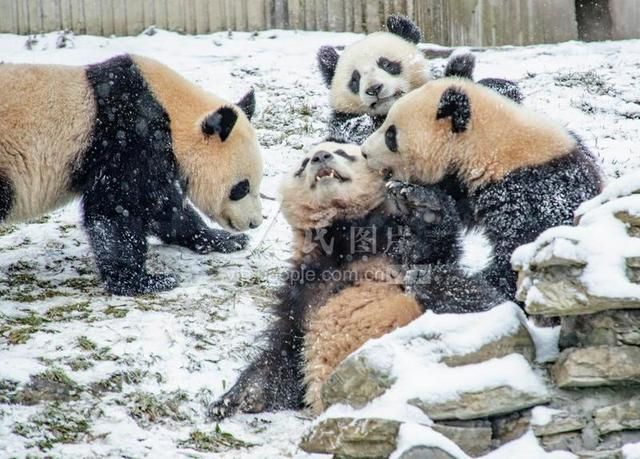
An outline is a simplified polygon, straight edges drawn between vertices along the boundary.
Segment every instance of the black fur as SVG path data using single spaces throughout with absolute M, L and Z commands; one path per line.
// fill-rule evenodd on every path
M 210 114 L 202 121 L 202 131 L 206 136 L 219 135 L 222 142 L 226 140 L 231 133 L 238 117 L 238 115 L 234 109 L 230 107 L 222 107 Z
M 329 123 L 329 133 L 325 140 L 329 142 L 348 143 L 361 145 L 364 141 L 384 123 L 385 115 L 354 114 L 341 112 L 334 112 Z
M 436 116 L 437 120 L 444 118 L 451 118 L 452 132 L 456 133 L 460 133 L 465 131 L 471 116 L 471 111 L 470 102 L 468 96 L 460 89 L 452 86 L 445 90 L 440 99 Z
M 146 269 L 147 235 L 156 234 L 166 242 L 179 244 L 201 252 L 213 250 L 228 251 L 240 248 L 246 241 L 246 236 L 233 236 L 226 232 L 209 228 L 186 201 L 185 190 L 187 185 L 181 176 L 173 151 L 169 116 L 153 95 L 139 70 L 129 56 L 119 56 L 100 64 L 88 66 L 85 72 L 98 104 L 91 144 L 72 174 L 72 191 L 81 193 L 85 227 L 96 257 L 96 263 L 107 290 L 117 294 L 140 294 L 170 289 L 176 285 L 176 279 L 172 275 L 149 274 Z
M 321 299 L 327 292 L 336 293 L 350 285 L 348 273 L 351 263 L 364 257 L 385 256 L 391 262 L 405 266 L 433 267 L 434 277 L 416 276 L 409 287 L 424 308 L 440 312 L 473 312 L 485 309 L 497 304 L 499 296 L 481 277 L 467 278 L 460 271 L 456 263 L 461 250 L 458 238 L 460 227 L 453 200 L 437 188 L 395 183 L 389 189 L 389 197 L 401 213 L 392 216 L 380 207 L 362 218 L 335 222 L 329 227 L 313 231 L 309 235 L 311 241 L 322 240 L 326 245 L 319 244 L 308 257 L 289 271 L 288 282 L 280 292 L 275 321 L 266 334 L 266 346 L 242 374 L 234 386 L 220 399 L 210 406 L 210 414 L 216 421 L 238 412 L 254 412 L 301 408 L 304 394 L 302 357 L 306 318 L 315 308 L 322 307 Z M 366 236 L 358 232 L 361 228 L 371 230 Z M 465 296 L 463 291 L 470 291 L 470 297 Z
M 418 26 L 405 16 L 397 15 L 392 15 L 387 18 L 386 24 L 388 31 L 410 42 L 417 44 L 422 40 L 422 33 Z
M 486 78 L 478 81 L 477 83 L 489 88 L 498 93 L 506 97 L 511 99 L 517 103 L 522 103 L 524 97 L 518 84 L 512 81 L 499 78 Z
M 329 88 L 333 79 L 339 58 L 339 54 L 335 48 L 331 46 L 325 45 L 320 48 L 317 54 L 318 65 L 325 83 Z
M 255 112 L 256 107 L 255 92 L 252 88 L 248 93 L 243 96 L 236 104 L 241 108 L 249 120 L 251 120 Z
M 12 185 L 8 178 L 1 173 L 0 174 L 0 223 L 5 220 L 9 213 L 13 204 L 14 196 L 15 193 Z
M 571 224 L 574 212 L 581 203 L 592 198 L 601 191 L 601 179 L 599 170 L 591 154 L 579 140 L 578 148 L 564 156 L 539 166 L 521 168 L 509 174 L 500 182 L 487 185 L 471 193 L 470 198 L 474 222 L 483 227 L 494 248 L 494 261 L 487 270 L 487 277 L 490 283 L 511 299 L 515 295 L 517 275 L 511 268 L 510 259 L 515 248 L 523 244 L 531 242 L 543 231 L 553 226 Z
M 451 57 L 447 63 L 444 73 L 444 77 L 458 77 L 473 80 L 473 74 L 476 60 L 475 57 L 472 53 L 467 53 L 463 54 L 457 54 Z

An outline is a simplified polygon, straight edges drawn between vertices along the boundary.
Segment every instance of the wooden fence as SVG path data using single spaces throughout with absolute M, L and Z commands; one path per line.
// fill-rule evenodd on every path
M 28 34 L 68 29 L 78 34 L 105 35 L 137 35 L 150 25 L 191 34 L 207 33 L 224 30 L 252 31 L 274 28 L 290 29 L 368 32 L 380 30 L 386 17 L 392 13 L 404 14 L 415 19 L 425 33 L 425 41 L 449 45 L 475 45 L 525 44 L 563 41 L 578 38 L 575 1 L 593 1 L 589 0 L 0 0 L 0 32 Z M 607 3 L 612 22 L 610 38 L 627 38 L 640 36 L 640 0 L 598 0 Z

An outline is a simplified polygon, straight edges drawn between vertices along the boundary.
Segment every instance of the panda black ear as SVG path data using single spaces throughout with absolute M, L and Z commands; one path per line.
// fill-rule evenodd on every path
M 451 118 L 452 122 L 452 132 L 459 133 L 466 131 L 471 114 L 471 108 L 469 99 L 467 95 L 461 88 L 450 87 L 445 90 L 440 99 L 437 111 L 436 119 Z
M 216 111 L 206 116 L 201 125 L 202 131 L 206 136 L 219 135 L 222 142 L 224 142 L 230 135 L 237 120 L 238 116 L 235 110 L 231 107 L 223 106 Z
M 506 97 L 511 99 L 515 102 L 520 104 L 524 98 L 519 86 L 516 82 L 509 80 L 498 78 L 486 78 L 476 82 L 479 84 L 493 90 Z
M 405 16 L 397 15 L 392 15 L 387 18 L 386 23 L 388 31 L 399 36 L 408 41 L 417 44 L 422 40 L 422 33 L 418 26 Z
M 236 104 L 237 106 L 241 108 L 250 121 L 255 112 L 256 104 L 255 97 L 255 93 L 252 88 L 248 93 L 243 96 Z
M 444 73 L 444 77 L 452 77 L 452 76 L 464 78 L 472 80 L 475 66 L 475 56 L 471 53 L 464 53 L 451 56 L 446 66 Z
M 330 86 L 335 73 L 339 57 L 337 50 L 334 47 L 325 45 L 320 48 L 317 54 L 318 65 L 325 83 L 328 87 Z

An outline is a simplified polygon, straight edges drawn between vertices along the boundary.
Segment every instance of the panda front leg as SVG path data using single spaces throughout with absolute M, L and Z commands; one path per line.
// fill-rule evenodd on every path
M 228 253 L 238 251 L 246 247 L 249 239 L 246 234 L 233 234 L 224 230 L 209 227 L 192 206 L 183 199 L 175 203 L 168 202 L 150 224 L 152 233 L 160 238 L 164 243 L 177 245 L 185 247 L 197 253 L 204 254 L 214 252 Z
M 420 185 L 391 180 L 387 185 L 387 192 L 393 203 L 401 224 L 405 226 L 398 239 L 394 241 L 392 253 L 396 261 L 408 265 L 412 265 L 439 262 L 454 262 L 458 260 L 461 254 L 460 235 L 463 225 L 454 199 L 437 186 L 433 185 Z
M 485 311 L 507 300 L 505 296 L 493 287 L 481 274 L 469 275 L 465 274 L 456 263 L 437 264 L 423 266 L 418 269 L 412 269 L 407 272 L 404 279 L 404 283 L 407 293 L 411 294 L 425 310 L 429 310 L 435 313 L 469 313 Z
M 83 203 L 84 217 L 84 224 L 96 258 L 96 262 L 99 272 L 107 290 L 111 293 L 119 295 L 137 295 L 169 290 L 177 286 L 177 281 L 174 276 L 163 274 L 151 274 L 146 271 L 146 257 L 147 253 L 146 230 L 144 222 L 138 215 L 124 215 L 127 209 L 116 209 L 106 212 L 104 204 L 86 195 Z

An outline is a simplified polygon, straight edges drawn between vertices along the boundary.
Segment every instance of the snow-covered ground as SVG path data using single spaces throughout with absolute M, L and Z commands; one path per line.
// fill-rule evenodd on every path
M 0 228 L 0 456 L 48 455 L 70 457 L 169 457 L 178 455 L 232 458 L 308 457 L 297 448 L 298 440 L 312 419 L 304 412 L 236 416 L 217 427 L 204 416 L 207 403 L 224 392 L 256 350 L 256 338 L 267 322 L 273 288 L 277 286 L 288 256 L 289 233 L 274 200 L 264 200 L 264 225 L 250 232 L 252 240 L 249 250 L 229 255 L 196 255 L 176 247 L 152 246 L 150 264 L 152 269 L 176 272 L 182 284 L 172 292 L 132 299 L 105 295 L 98 283 L 88 244 L 81 229 L 77 204 L 30 223 Z M 279 177 L 299 160 L 305 148 L 321 138 L 328 115 L 327 92 L 315 67 L 315 53 L 322 44 L 346 45 L 360 37 L 354 34 L 277 31 L 186 36 L 160 31 L 156 35 L 125 38 L 75 37 L 72 48 L 55 49 L 57 34 L 39 36 L 28 51 L 25 37 L 0 34 L 0 62 L 87 64 L 124 52 L 143 54 L 161 60 L 206 89 L 235 100 L 253 86 L 257 92 L 257 113 L 254 119 L 266 164 L 262 193 L 275 198 Z M 640 40 L 589 44 L 575 43 L 489 50 L 477 54 L 476 77 L 504 77 L 518 80 L 526 97 L 525 104 L 550 115 L 577 132 L 600 157 L 607 176 L 616 177 L 640 166 Z M 540 455 L 533 438 L 526 436 L 512 450 Z M 434 72 L 442 71 L 444 59 L 433 59 Z

